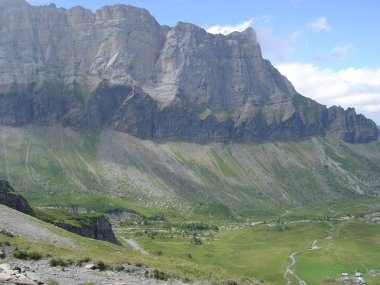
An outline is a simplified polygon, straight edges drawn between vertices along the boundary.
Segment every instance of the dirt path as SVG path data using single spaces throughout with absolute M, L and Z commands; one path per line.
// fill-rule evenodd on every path
M 333 235 L 334 230 L 335 232 L 335 228 L 332 223 L 328 223 L 329 227 L 326 231 L 326 237 L 322 239 L 316 239 L 312 242 L 310 247 L 306 249 L 300 250 L 290 254 L 288 258 L 292 261 L 291 262 L 286 268 L 284 273 L 284 277 L 287 281 L 287 285 L 292 285 L 291 276 L 298 281 L 298 285 L 306 285 L 308 284 L 297 275 L 295 273 L 293 269 L 296 264 L 296 255 L 303 252 L 313 250 L 318 250 L 322 248 L 317 245 L 319 240 L 331 240 Z M 328 248 L 331 245 L 329 244 Z
M 138 251 L 143 254 L 147 255 L 150 254 L 141 247 L 140 246 L 137 242 L 138 241 L 132 240 L 134 239 L 129 239 L 122 237 L 121 236 L 122 240 L 123 240 L 130 246 L 135 250 Z
M 289 257 L 291 261 L 291 262 L 287 267 L 284 273 L 284 277 L 287 281 L 287 285 L 291 285 L 292 283 L 290 279 L 290 276 L 292 276 L 296 279 L 298 280 L 298 284 L 301 285 L 307 285 L 307 283 L 303 280 L 297 275 L 296 275 L 292 269 L 292 268 L 296 263 L 296 261 L 295 256 L 300 253 L 307 250 L 307 249 L 303 250 L 302 250 L 292 253 Z

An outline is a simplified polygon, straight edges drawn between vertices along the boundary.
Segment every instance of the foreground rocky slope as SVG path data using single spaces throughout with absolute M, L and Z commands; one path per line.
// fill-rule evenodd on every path
M 0 59 L 0 124 L 16 126 L 33 123 L 44 124 L 57 124 L 95 129 L 109 127 L 144 139 L 167 140 L 176 139 L 198 142 L 251 142 L 301 140 L 312 136 L 325 135 L 328 130 L 347 142 L 358 143 L 377 140 L 378 131 L 374 123 L 350 109 L 345 111 L 339 108 L 327 108 L 298 94 L 288 80 L 284 77 L 267 61 L 262 58 L 259 44 L 252 29 L 226 36 L 209 34 L 204 30 L 189 23 L 179 23 L 174 27 L 160 26 L 147 10 L 121 5 L 103 8 L 94 13 L 78 6 L 68 10 L 57 9 L 54 5 L 35 7 L 22 0 L 13 1 L 0 0 Z

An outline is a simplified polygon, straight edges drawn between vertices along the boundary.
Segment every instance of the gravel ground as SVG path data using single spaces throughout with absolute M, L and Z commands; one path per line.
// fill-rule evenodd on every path
M 26 261 L 11 259 L 13 260 L 0 260 L 0 276 L 3 271 L 1 267 L 4 265 L 21 270 L 21 274 L 36 283 L 34 284 L 42 284 L 49 279 L 56 281 L 60 284 L 69 285 L 78 285 L 87 282 L 92 282 L 98 285 L 146 284 L 159 284 L 164 285 L 168 284 L 177 285 L 185 284 L 178 280 L 168 280 L 166 281 L 153 279 L 152 270 L 148 268 L 139 267 L 132 265 L 127 265 L 124 270 L 120 272 L 108 271 L 101 271 L 74 266 L 62 268 L 63 267 L 50 267 L 47 260 L 33 261 Z M 0 284 L 19 284 L 12 279 L 8 281 L 0 280 Z
M 42 226 L 38 220 L 32 217 L 7 207 L 0 204 L 0 228 L 3 228 L 38 241 L 46 242 L 67 247 L 74 247 L 74 244 L 70 240 L 60 236 L 52 232 L 46 228 Z
M 164 285 L 167 284 L 178 285 L 185 284 L 178 280 L 173 280 L 163 281 L 150 278 L 152 271 L 151 269 L 138 267 L 131 265 L 127 265 L 124 271 L 120 272 L 93 270 L 75 266 L 62 268 L 60 267 L 50 267 L 47 260 L 37 261 L 8 260 L 8 263 L 13 267 L 17 266 L 18 267 L 25 271 L 26 276 L 30 276 L 38 281 L 43 282 L 49 279 L 56 280 L 59 284 L 70 285 L 78 285 L 85 282 L 93 282 L 98 285 L 111 285 L 134 284 L 138 285 L 143 284 L 160 284 Z

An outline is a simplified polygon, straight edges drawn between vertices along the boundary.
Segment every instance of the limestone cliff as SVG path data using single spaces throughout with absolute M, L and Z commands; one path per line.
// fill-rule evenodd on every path
M 201 141 L 246 142 L 272 140 L 298 140 L 317 135 L 323 135 L 330 129 L 341 138 L 350 142 L 366 142 L 377 139 L 378 130 L 372 121 L 348 111 L 350 119 L 342 125 L 341 116 L 309 99 L 298 95 L 291 83 L 274 68 L 269 61 L 263 59 L 254 30 L 250 28 L 241 33 L 236 32 L 226 36 L 209 34 L 201 28 L 187 23 L 178 23 L 175 27 L 160 26 L 147 10 L 124 5 L 106 6 L 94 13 L 81 7 L 58 9 L 54 5 L 35 7 L 22 0 L 0 0 L 0 125 L 19 125 L 32 123 L 45 124 L 59 123 L 63 125 L 97 129 L 107 127 L 130 133 L 141 138 L 166 140 L 171 139 Z

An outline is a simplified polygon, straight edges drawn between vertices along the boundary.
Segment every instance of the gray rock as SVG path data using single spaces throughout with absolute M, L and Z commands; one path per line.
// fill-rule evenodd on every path
M 26 272 L 25 274 L 28 279 L 29 277 L 29 279 L 38 283 L 42 283 L 43 281 L 41 277 L 36 274 L 32 272 Z
M 345 141 L 357 143 L 377 140 L 378 130 L 372 121 L 347 110 L 345 117 L 350 119 L 342 122 L 336 112 L 298 94 L 290 82 L 275 69 L 269 61 L 263 59 L 254 30 L 250 28 L 241 33 L 235 32 L 227 36 L 209 34 L 201 28 L 187 23 L 179 23 L 174 27 L 160 26 L 147 10 L 124 5 L 107 6 L 95 12 L 77 6 L 68 10 L 51 6 L 33 7 L 23 0 L 0 0 L 0 47 L 0 125 L 20 125 L 32 123 L 45 124 L 59 123 L 68 126 L 97 129 L 110 126 L 117 130 L 127 132 L 140 138 L 161 140 L 176 139 L 192 141 L 250 142 L 272 140 L 299 140 L 318 135 L 324 135 L 328 129 Z
M 83 268 L 90 270 L 95 270 L 96 269 L 96 265 L 92 263 L 85 265 L 85 267 Z
M 13 278 L 7 273 L 5 272 L 0 272 L 0 282 L 5 282 L 10 280 L 11 279 Z
M 4 264 L 0 264 L 0 271 L 4 271 L 7 272 L 11 270 L 11 268 L 10 264 L 6 263 L 2 263 Z

